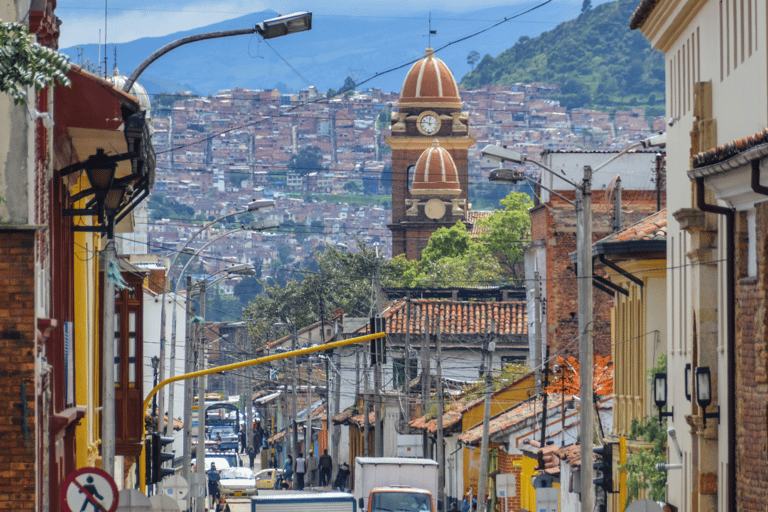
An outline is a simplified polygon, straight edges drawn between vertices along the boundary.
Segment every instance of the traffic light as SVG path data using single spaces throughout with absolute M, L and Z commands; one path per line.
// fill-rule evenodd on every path
M 377 354 L 381 354 L 381 362 L 386 364 L 386 336 L 384 337 L 370 340 L 370 351 L 371 365 L 376 364 L 377 360 Z M 381 317 L 370 317 L 370 333 L 376 333 L 385 332 L 385 319 Z
M 601 456 L 600 461 L 594 462 L 593 467 L 596 471 L 594 482 L 595 485 L 601 488 L 607 493 L 613 493 L 613 467 L 612 444 L 606 444 L 600 447 L 594 447 L 593 452 Z
M 146 483 L 150 484 L 154 483 L 152 480 L 153 451 L 152 434 L 147 434 L 145 437 L 145 479 Z
M 157 483 L 167 476 L 173 475 L 175 471 L 171 468 L 163 468 L 163 463 L 175 458 L 173 452 L 167 453 L 162 452 L 164 446 L 173 442 L 173 437 L 164 437 L 156 432 L 152 434 L 152 440 L 151 457 L 152 461 L 151 468 L 151 479 L 148 480 L 152 483 Z

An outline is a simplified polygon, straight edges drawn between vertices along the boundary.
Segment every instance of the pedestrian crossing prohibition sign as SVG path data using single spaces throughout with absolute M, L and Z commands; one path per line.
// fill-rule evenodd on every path
M 102 469 L 90 467 L 85 467 L 68 474 L 62 485 L 61 503 L 63 512 L 115 512 L 118 505 L 118 490 L 112 477 Z

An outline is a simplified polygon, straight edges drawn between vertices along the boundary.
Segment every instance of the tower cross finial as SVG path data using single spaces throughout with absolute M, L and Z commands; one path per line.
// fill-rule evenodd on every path
M 429 17 L 429 21 L 428 40 L 429 45 L 431 48 L 431 37 L 432 35 L 436 35 L 436 30 L 433 30 L 431 27 L 431 13 L 430 11 Z

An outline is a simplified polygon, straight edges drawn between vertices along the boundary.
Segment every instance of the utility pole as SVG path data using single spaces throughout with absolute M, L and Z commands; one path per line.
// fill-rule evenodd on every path
M 287 360 L 283 359 L 283 386 L 284 390 L 282 400 L 283 425 L 284 429 L 283 444 L 283 460 L 286 456 L 290 451 L 291 442 L 289 434 L 290 422 L 290 411 L 288 399 L 288 383 Z
M 429 343 L 430 331 L 430 319 L 427 315 L 425 319 L 425 324 L 424 335 L 421 342 L 422 376 L 421 382 L 422 392 L 422 415 L 426 415 L 428 413 L 429 401 L 431 390 L 429 360 L 429 353 L 430 347 Z
M 584 165 L 584 175 L 582 185 L 577 188 L 576 202 L 577 222 L 578 288 L 578 310 L 580 381 L 580 450 L 581 470 L 581 512 L 592 512 L 595 500 L 593 459 L 594 412 L 593 381 L 593 346 L 592 257 L 592 229 L 591 188 L 592 168 Z
M 291 358 L 292 362 L 292 432 L 291 450 L 293 461 L 297 459 L 298 441 L 297 408 L 297 383 L 296 379 L 297 375 L 297 362 L 295 357 Z M 297 332 L 293 323 L 291 323 L 292 341 L 292 350 L 296 350 L 298 342 L 297 337 Z
M 340 425 L 333 424 L 333 431 L 332 458 L 333 468 L 332 475 L 336 474 L 339 466 L 340 440 L 341 434 Z M 340 411 L 341 377 L 340 373 L 334 373 L 334 416 L 338 415 Z M 335 357 L 336 370 L 340 371 L 341 358 L 340 349 L 332 351 Z M 359 395 L 357 392 L 355 395 L 356 399 Z
M 543 390 L 543 405 L 541 427 L 541 440 L 540 445 L 542 449 L 545 445 L 546 437 L 547 411 L 548 403 L 548 393 Z M 547 362 L 544 367 L 544 390 L 548 387 L 549 383 L 549 367 L 548 363 L 549 357 L 549 347 L 547 347 L 546 354 L 546 358 Z
M 374 341 L 376 360 L 374 370 L 374 416 L 375 420 L 374 433 L 374 450 L 375 456 L 383 457 L 382 408 L 382 365 L 384 340 L 379 339 Z M 376 257 L 375 268 L 375 276 L 376 310 L 374 322 L 378 325 L 381 321 L 381 329 L 384 330 L 383 321 L 380 317 L 381 307 L 380 259 L 377 244 L 375 244 L 375 253 Z
M 207 376 L 200 376 L 198 379 L 198 424 L 197 437 L 198 441 L 196 449 L 197 485 L 197 512 L 204 512 L 206 508 L 206 480 L 207 476 L 205 472 L 205 427 L 206 419 L 205 400 Z M 202 319 L 202 326 L 198 342 L 198 363 L 203 370 L 206 366 L 206 333 L 205 324 L 206 300 L 206 282 L 204 280 L 200 282 L 200 315 Z
M 485 348 L 487 356 L 487 362 L 485 378 L 485 390 L 484 405 L 483 426 L 481 446 L 481 454 L 478 488 L 478 509 L 482 511 L 486 510 L 486 502 L 485 497 L 486 487 L 486 483 L 488 476 L 488 461 L 489 427 L 491 408 L 491 402 L 493 390 L 492 365 L 492 357 L 495 350 L 495 326 L 492 319 L 490 322 L 490 338 Z
M 193 379 L 184 379 L 184 409 L 183 432 L 183 460 L 182 475 L 189 484 L 192 485 L 190 478 L 191 455 L 192 417 L 193 393 Z M 192 345 L 192 335 L 193 329 L 189 328 L 192 311 L 191 302 L 192 290 L 192 278 L 189 274 L 186 279 L 185 330 L 184 372 L 187 374 L 193 372 L 193 366 L 195 350 Z
M 411 419 L 410 386 L 411 383 L 410 374 L 410 317 L 411 305 L 410 294 L 407 295 L 406 302 L 406 323 L 405 332 L 404 355 L 404 377 L 403 392 L 405 399 L 405 434 L 410 434 L 410 428 L 409 423 Z
M 443 317 L 439 315 L 437 324 L 435 329 L 436 333 L 436 355 L 437 359 L 436 364 L 437 396 L 438 407 L 436 416 L 437 424 L 437 451 L 438 473 L 438 503 L 443 505 L 445 497 L 445 464 L 443 430 L 443 421 L 444 399 L 442 375 L 441 352 L 441 326 Z M 442 507 L 438 506 L 439 510 Z
M 364 438 L 363 440 L 364 456 L 371 456 L 370 445 L 370 425 L 369 414 L 370 406 L 369 397 L 370 399 L 369 390 L 369 382 L 368 369 L 364 367 L 363 369 L 364 373 L 364 403 L 363 407 L 364 421 Z
M 310 450 L 310 445 L 312 438 L 311 427 L 312 429 L 312 396 L 311 392 L 312 380 L 312 364 L 308 358 L 306 363 L 307 369 L 307 413 L 305 421 L 304 442 L 304 454 L 306 458 L 309 454 Z M 321 323 L 321 330 L 323 327 Z
M 102 392 L 102 437 L 101 441 L 102 469 L 110 475 L 114 476 L 116 430 L 115 423 L 115 350 L 115 283 L 110 277 L 111 266 L 116 263 L 116 251 L 113 237 L 109 236 L 102 254 L 103 262 L 103 285 L 104 295 L 103 299 L 102 360 L 103 375 Z M 113 218 L 107 221 L 113 223 Z M 162 411 L 159 420 L 162 421 Z M 113 233 L 110 228 L 109 234 Z
M 540 275 L 538 269 L 534 273 L 534 348 L 535 380 L 535 394 L 539 396 L 542 392 L 542 385 L 541 381 L 542 373 L 542 369 L 541 322 L 541 288 Z

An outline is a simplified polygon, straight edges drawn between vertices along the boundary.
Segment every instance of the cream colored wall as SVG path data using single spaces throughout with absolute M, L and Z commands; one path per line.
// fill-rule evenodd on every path
M 691 194 L 692 185 L 685 172 L 690 169 L 691 131 L 693 124 L 693 83 L 711 81 L 716 146 L 754 134 L 768 127 L 766 20 L 766 1 L 748 0 L 734 4 L 735 0 L 680 0 L 659 3 L 641 29 L 655 48 L 665 52 L 667 95 L 667 118 L 677 118 L 673 126 L 668 127 L 667 162 L 668 217 L 667 294 L 669 406 L 675 406 L 675 416 L 668 424 L 675 427 L 683 453 L 684 469 L 668 473 L 667 499 L 681 511 L 727 509 L 727 492 L 721 492 L 710 502 L 708 497 L 699 502 L 693 491 L 697 486 L 698 472 L 718 472 L 718 489 L 727 489 L 724 467 L 727 461 L 727 423 L 721 421 L 714 441 L 692 439 L 684 415 L 691 413 L 691 404 L 683 396 L 685 363 L 691 362 L 694 325 L 699 346 L 705 350 L 700 355 L 713 364 L 719 375 L 725 375 L 727 363 L 725 356 L 725 286 L 721 264 L 725 260 L 723 238 L 713 241 L 684 233 L 674 215 L 679 209 L 696 207 Z M 712 227 L 724 234 L 723 220 L 711 216 Z M 741 52 L 741 26 L 744 26 L 744 59 L 739 54 L 734 62 L 733 51 Z M 725 379 L 718 379 L 718 396 L 726 396 Z M 729 415 L 728 404 L 720 400 L 721 418 Z M 727 14 L 721 26 L 721 7 Z M 670 455 L 670 463 L 678 463 L 677 456 Z M 750 39 L 748 26 L 751 18 L 753 25 Z M 753 51 L 749 56 L 749 40 Z M 724 52 L 721 67 L 721 46 Z
M 644 286 L 640 286 L 618 273 L 610 272 L 611 280 L 629 291 L 629 296 L 617 295 L 612 313 L 612 358 L 614 365 L 614 413 L 613 436 L 629 436 L 632 420 L 652 416 L 654 412 L 646 370 L 655 364 L 661 352 L 666 350 L 666 318 L 665 314 L 666 292 L 666 260 L 648 260 L 622 263 L 621 267 L 631 274 L 643 280 Z

